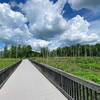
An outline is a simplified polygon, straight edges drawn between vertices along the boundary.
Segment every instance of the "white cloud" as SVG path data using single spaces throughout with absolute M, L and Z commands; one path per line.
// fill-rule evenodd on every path
M 38 39 L 32 39 L 25 41 L 25 44 L 31 45 L 34 50 L 40 50 L 40 48 L 45 47 L 47 47 L 49 45 L 49 41 Z
M 97 33 L 99 36 L 100 32 L 100 28 L 99 23 L 100 25 L 100 19 L 98 19 L 94 21 L 91 21 L 90 25 L 91 24 L 90 30 L 91 28 L 91 31 Z
M 61 0 L 58 0 L 61 2 L 57 2 L 57 5 L 52 3 L 48 0 L 32 0 L 30 1 L 29 1 L 23 6 L 23 10 L 26 15 L 26 16 L 29 20 L 29 25 L 30 31 L 34 34 L 32 35 L 38 38 L 45 39 L 51 38 L 57 34 L 60 34 L 64 32 L 66 28 L 66 21 L 62 16 L 61 14 L 62 10 L 63 7 L 66 2 L 63 3 Z M 62 0 L 64 1 L 66 0 Z
M 71 8 L 76 9 L 87 8 L 92 9 L 96 8 L 100 6 L 100 0 L 68 0 L 68 3 L 73 7 Z
M 88 22 L 82 17 L 78 15 L 78 16 L 75 17 L 68 21 L 68 26 L 65 32 L 62 34 L 53 38 L 51 43 L 53 44 L 49 45 L 53 48 L 56 48 L 58 45 L 58 47 L 63 46 L 75 44 L 80 43 L 84 44 L 85 42 L 85 44 L 88 43 L 94 43 L 98 42 L 99 38 L 99 36 L 95 33 L 91 33 L 89 28 L 90 26 L 89 22 Z
M 66 0 L 60 0 L 54 4 L 48 0 L 30 0 L 32 1 L 27 1 L 27 3 L 22 5 L 21 4 L 22 10 L 25 14 L 24 16 L 21 12 L 16 12 L 12 10 L 8 4 L 0 4 L 0 40 L 1 40 L 8 43 L 17 43 L 30 44 L 33 48 L 35 50 L 39 50 L 39 48 L 48 46 L 49 48 L 53 49 L 55 48 L 73 44 L 80 43 L 94 43 L 98 41 L 99 39 L 99 35 L 95 32 L 91 31 L 91 27 L 90 29 L 91 24 L 92 23 L 90 23 L 82 17 L 80 16 L 79 15 L 67 21 L 67 20 L 63 18 L 62 14 L 63 12 L 63 8 L 66 3 Z M 30 24 L 25 24 L 28 23 Z
M 27 19 L 22 13 L 13 11 L 10 7 L 11 6 L 5 3 L 2 4 L 0 4 L 0 40 L 6 43 L 11 44 L 28 44 L 32 45 L 33 48 L 37 49 L 41 47 L 47 46 L 49 42 L 44 40 L 38 39 L 33 39 L 35 38 L 31 36 L 33 35 L 29 32 L 29 29 L 26 23 L 27 21 Z
M 87 21 L 82 17 L 78 15 L 78 16 L 75 17 L 68 21 L 68 27 L 69 25 L 68 29 L 70 30 L 67 30 L 62 36 L 64 37 L 61 37 L 66 39 L 67 38 L 68 40 L 75 41 L 78 43 L 78 42 L 81 43 L 86 43 L 84 42 L 88 43 L 92 42 L 97 41 L 98 37 L 99 36 L 95 33 L 91 33 L 90 30 L 90 23 Z M 66 37 L 67 34 L 69 36 Z
M 26 39 L 29 38 L 31 34 L 28 30 L 28 28 L 26 24 L 27 20 L 24 16 L 24 15 L 19 12 L 16 12 L 12 10 L 11 9 L 9 5 L 5 3 L 1 4 L 0 5 L 0 40 L 7 42 L 13 42 L 20 41 L 20 42 L 24 40 L 22 39 Z M 19 40 L 18 38 L 19 36 Z
M 67 2 L 67 0 L 58 0 L 54 5 L 55 9 L 60 13 L 62 13 L 64 7 Z

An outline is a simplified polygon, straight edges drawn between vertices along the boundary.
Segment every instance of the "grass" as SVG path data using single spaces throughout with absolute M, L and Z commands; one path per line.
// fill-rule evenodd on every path
M 65 71 L 66 72 L 73 74 L 84 79 L 92 81 L 100 84 L 100 57 L 54 57 L 52 58 L 45 59 L 41 58 L 32 58 L 35 60 L 41 63 L 44 63 L 52 66 Z
M 0 59 L 0 70 L 9 66 L 17 62 L 19 59 Z

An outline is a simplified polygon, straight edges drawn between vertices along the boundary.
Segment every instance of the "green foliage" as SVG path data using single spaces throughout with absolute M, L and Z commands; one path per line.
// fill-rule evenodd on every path
M 9 53 L 8 48 L 7 46 L 4 47 L 4 51 L 3 55 L 4 57 L 8 57 Z
M 33 51 L 32 52 L 32 57 L 41 57 L 41 54 L 39 52 Z
M 100 83 L 100 57 L 49 57 L 48 60 L 44 58 L 32 58 L 35 60 L 41 63 L 44 63 L 55 67 L 59 69 L 64 70 L 64 71 L 75 75 L 84 79 L 90 80 L 95 82 Z
M 32 47 L 29 45 L 11 45 L 11 47 L 9 47 L 9 50 L 7 46 L 5 46 L 3 53 L 2 51 L 3 56 L 1 57 L 6 58 L 25 58 L 33 56 L 32 55 Z
M 46 48 L 41 48 L 41 56 L 45 58 L 47 58 L 49 55 L 49 50 L 46 46 Z
M 99 57 L 100 57 L 100 44 L 92 45 L 85 44 L 87 45 L 75 44 L 77 45 L 67 46 L 62 48 L 58 48 L 55 50 L 49 51 L 49 56 L 54 57 L 56 56 L 61 57 L 66 57 L 64 56 L 69 57 L 78 57 L 82 56 L 86 57 L 90 56 L 91 57 L 96 57 L 94 56 Z M 42 48 L 41 52 L 42 56 L 44 54 L 46 57 L 48 54 L 48 49 L 46 48 Z
M 0 69 L 6 68 L 7 67 L 15 63 L 21 59 L 0 59 Z

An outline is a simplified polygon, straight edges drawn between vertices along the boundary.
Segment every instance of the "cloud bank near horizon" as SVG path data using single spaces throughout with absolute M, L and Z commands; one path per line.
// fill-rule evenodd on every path
M 55 4 L 48 0 L 30 0 L 20 6 L 22 11 L 21 12 L 13 11 L 11 8 L 9 4 L 4 3 L 0 4 L 0 40 L 1 40 L 6 43 L 13 44 L 11 43 L 18 44 L 28 44 L 32 46 L 34 50 L 39 50 L 39 48 L 48 46 L 51 49 L 55 49 L 55 48 L 73 44 L 80 43 L 95 43 L 99 42 L 99 35 L 94 32 L 93 33 L 90 29 L 91 23 L 90 23 L 82 17 L 79 15 L 69 20 L 66 20 L 63 16 L 63 9 L 67 1 L 68 0 L 58 0 Z M 75 0 L 71 0 L 73 1 Z

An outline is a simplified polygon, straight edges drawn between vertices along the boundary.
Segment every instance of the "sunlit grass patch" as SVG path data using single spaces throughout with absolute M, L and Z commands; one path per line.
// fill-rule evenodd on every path
M 100 83 L 100 57 L 51 57 L 47 58 L 32 58 L 35 60 L 41 63 L 44 63 L 52 66 L 62 70 L 69 73 L 73 74 L 84 79 L 96 82 L 96 83 Z
M 18 61 L 20 60 L 18 59 L 10 59 L 6 58 L 8 59 L 0 59 L 0 70 L 9 66 L 17 62 Z

